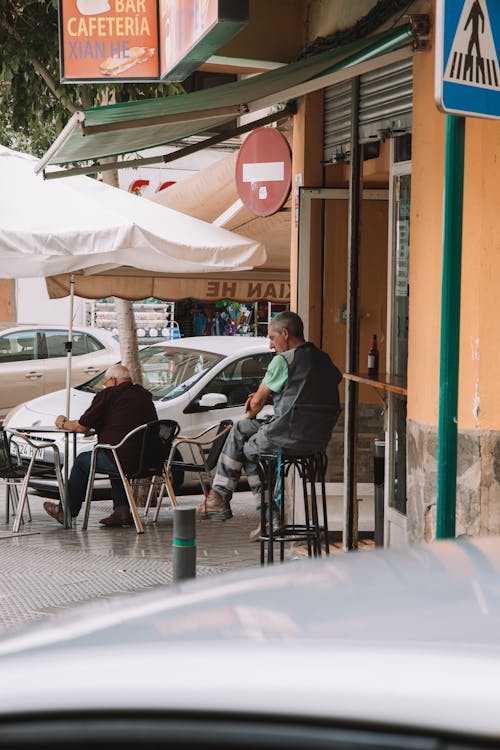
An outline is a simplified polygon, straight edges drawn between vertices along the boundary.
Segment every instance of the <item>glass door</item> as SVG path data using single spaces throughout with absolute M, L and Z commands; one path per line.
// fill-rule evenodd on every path
M 390 220 L 389 243 L 388 314 L 388 340 L 386 370 L 389 375 L 402 386 L 406 387 L 408 352 L 409 292 L 410 213 L 411 183 L 411 163 L 408 159 L 396 161 L 401 150 L 395 142 L 391 150 Z M 389 392 L 388 399 L 386 446 L 385 500 L 386 510 L 386 545 L 404 543 L 406 538 L 406 431 L 407 403 L 406 396 Z

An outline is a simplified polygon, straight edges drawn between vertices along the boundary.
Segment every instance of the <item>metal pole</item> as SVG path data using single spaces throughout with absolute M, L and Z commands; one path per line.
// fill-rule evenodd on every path
M 354 78 L 352 82 L 351 144 L 349 199 L 349 221 L 347 297 L 346 354 L 347 372 L 352 373 L 358 371 L 359 353 L 359 265 L 360 219 L 361 181 L 361 168 L 359 138 L 359 78 Z M 343 531 L 343 551 L 355 550 L 358 545 L 358 510 L 356 492 L 356 452 L 357 430 L 357 406 L 358 392 L 357 383 L 346 379 L 345 386 L 344 466 L 344 508 Z
M 173 537 L 173 582 L 179 582 L 179 581 L 196 577 L 196 509 L 193 507 L 175 507 L 174 512 Z
M 458 381 L 459 363 L 460 312 L 462 231 L 465 117 L 446 115 L 445 165 L 444 174 L 442 297 L 441 314 L 440 377 L 438 439 L 436 539 L 455 537 L 456 501 Z
M 74 289 L 75 283 L 74 274 L 70 273 L 70 280 L 69 320 L 68 327 L 68 339 L 66 343 L 67 362 L 66 379 L 66 404 L 65 415 L 69 420 L 70 417 L 71 380 L 72 358 L 73 320 L 74 312 Z M 69 435 L 67 431 L 64 434 L 64 465 L 63 469 L 64 487 L 63 507 L 64 515 L 64 528 L 71 528 L 72 524 L 72 520 L 69 511 L 68 483 L 69 469 Z

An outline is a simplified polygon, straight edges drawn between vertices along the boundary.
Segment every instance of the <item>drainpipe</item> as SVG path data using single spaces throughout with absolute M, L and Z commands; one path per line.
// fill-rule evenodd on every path
M 346 366 L 348 374 L 358 372 L 359 354 L 359 262 L 360 228 L 361 172 L 359 136 L 359 77 L 352 79 L 351 141 L 349 196 L 349 229 L 347 267 L 347 315 L 346 338 Z M 351 380 L 345 380 L 344 470 L 344 509 L 343 532 L 343 551 L 349 551 L 358 548 L 358 513 L 356 479 L 357 406 L 358 396 L 358 384 Z
M 441 313 L 440 376 L 438 438 L 436 538 L 455 538 L 457 451 L 457 422 L 460 315 L 462 235 L 465 117 L 446 115 L 445 163 L 444 172 L 442 299 Z

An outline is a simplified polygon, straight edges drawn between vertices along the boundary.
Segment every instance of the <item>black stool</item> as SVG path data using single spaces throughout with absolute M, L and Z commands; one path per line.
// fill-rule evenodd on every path
M 265 550 L 267 545 L 267 563 L 274 563 L 274 543 L 280 543 L 280 561 L 284 561 L 285 542 L 299 541 L 307 543 L 308 557 L 321 556 L 321 536 L 324 535 L 325 545 L 325 554 L 329 556 L 327 503 L 326 498 L 325 477 L 327 465 L 327 458 L 324 452 L 297 457 L 271 452 L 260 454 L 258 458 L 258 468 L 261 482 L 260 525 L 260 561 L 262 566 L 266 562 Z M 292 468 L 296 469 L 302 483 L 302 499 L 304 511 L 304 523 L 295 523 L 295 498 L 291 498 L 292 506 L 291 520 L 287 520 L 287 510 L 291 500 L 285 496 L 285 480 Z M 319 524 L 318 507 L 318 500 L 315 483 L 318 479 L 321 484 L 321 499 L 323 515 L 323 523 Z

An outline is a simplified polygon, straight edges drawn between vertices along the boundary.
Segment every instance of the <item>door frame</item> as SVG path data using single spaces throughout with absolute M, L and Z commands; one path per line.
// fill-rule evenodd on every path
M 386 353 L 386 372 L 391 375 L 394 351 L 394 292 L 396 265 L 395 261 L 396 223 L 395 195 L 394 186 L 397 177 L 411 175 L 411 160 L 398 162 L 394 162 L 395 141 L 391 138 L 390 151 L 389 208 L 388 221 L 388 267 L 387 290 L 387 330 Z M 384 472 L 386 480 L 384 490 L 384 546 L 402 546 L 407 544 L 407 516 L 394 508 L 390 506 L 391 490 L 394 472 L 394 457 L 393 448 L 395 427 L 394 410 L 395 395 L 389 392 L 387 402 L 387 427 L 385 437 L 385 461 Z
M 311 216 L 312 203 L 315 200 L 349 200 L 350 193 L 348 188 L 309 188 L 301 187 L 299 195 L 298 255 L 297 262 L 297 288 L 296 309 L 304 323 L 305 338 L 308 338 L 309 328 L 310 293 L 310 250 Z M 362 194 L 362 200 L 390 200 L 389 189 L 363 189 Z

